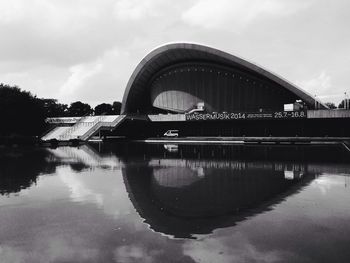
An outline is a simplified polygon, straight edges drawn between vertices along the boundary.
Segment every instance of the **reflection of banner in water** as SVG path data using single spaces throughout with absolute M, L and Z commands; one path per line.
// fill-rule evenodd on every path
M 197 112 L 189 114 L 186 114 L 186 121 L 192 121 L 215 120 L 242 120 L 265 119 L 298 119 L 307 117 L 306 111 L 276 111 L 274 112 L 233 112 L 229 113 L 225 112 L 219 113 L 215 112 L 211 113 L 199 113 Z

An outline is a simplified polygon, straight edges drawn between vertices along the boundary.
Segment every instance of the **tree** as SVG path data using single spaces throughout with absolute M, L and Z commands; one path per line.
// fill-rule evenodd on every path
M 31 135 L 29 136 L 39 135 L 45 130 L 45 113 L 40 100 L 27 91 L 23 91 L 16 86 L 11 86 L 3 84 L 0 84 L 0 117 L 1 121 L 0 130 L 0 135 L 8 136 L 13 135 Z
M 122 103 L 117 101 L 115 101 L 112 106 L 113 114 L 118 115 L 121 113 L 121 109 Z
M 108 115 L 112 115 L 113 113 L 112 106 L 111 104 L 103 103 L 98 105 L 94 108 L 94 114 L 97 115 L 101 115 L 105 114 Z
M 345 109 L 343 108 L 348 109 L 350 108 L 350 99 L 343 99 L 339 105 L 338 108 L 340 109 Z
M 65 104 L 58 103 L 56 99 L 41 99 L 43 109 L 44 107 L 46 117 L 62 117 L 67 116 L 68 110 L 68 106 L 69 105 Z
M 327 105 L 329 109 L 336 109 L 337 108 L 334 103 L 330 102 L 325 103 L 326 107 Z
M 92 113 L 93 111 L 90 105 L 85 103 L 80 102 L 82 101 L 79 101 L 71 103 L 68 109 L 68 115 L 73 116 L 82 116 L 87 115 Z

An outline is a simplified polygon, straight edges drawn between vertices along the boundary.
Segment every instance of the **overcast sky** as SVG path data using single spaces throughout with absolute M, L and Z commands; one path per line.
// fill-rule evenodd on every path
M 94 105 L 104 102 L 110 103 L 116 100 L 121 101 L 126 84 L 135 67 L 142 58 L 155 47 L 171 42 L 193 42 L 211 46 L 244 58 L 278 74 L 313 94 L 317 94 L 323 102 L 332 101 L 338 104 L 346 92 L 350 95 L 350 0 L 235 0 L 146 0 L 0 0 L 0 82 L 18 86 L 35 94 L 39 97 L 55 98 L 64 103 L 68 103 L 78 100 Z

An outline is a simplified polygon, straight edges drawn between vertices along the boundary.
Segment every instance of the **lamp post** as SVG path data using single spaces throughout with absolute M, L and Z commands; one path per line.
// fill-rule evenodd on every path
M 314 100 L 315 104 L 314 107 L 316 111 L 317 108 L 317 100 L 316 99 L 317 95 L 315 93 L 314 97 L 315 99 Z

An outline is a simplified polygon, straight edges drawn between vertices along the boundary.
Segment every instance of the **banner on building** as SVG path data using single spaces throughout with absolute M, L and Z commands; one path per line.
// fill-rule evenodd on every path
M 306 111 L 276 111 L 274 112 L 230 112 L 232 113 L 225 112 L 219 113 L 215 112 L 211 113 L 201 113 L 195 112 L 190 114 L 186 114 L 186 121 L 196 121 L 219 120 L 247 120 L 270 119 L 301 119 L 307 117 Z
M 55 124 L 73 124 L 80 120 L 83 117 L 57 117 L 55 118 L 48 118 L 44 121 L 46 121 L 46 123 Z

